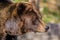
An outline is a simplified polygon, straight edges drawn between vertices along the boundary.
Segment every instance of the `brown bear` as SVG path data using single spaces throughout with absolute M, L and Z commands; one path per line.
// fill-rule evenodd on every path
M 47 31 L 49 27 L 47 27 L 44 23 L 42 19 L 42 17 L 38 10 L 37 10 L 35 6 L 33 6 L 33 4 L 28 2 L 24 2 L 14 3 L 9 0 L 0 0 L 0 36 L 1 34 L 0 38 L 1 37 L 3 38 L 1 40 L 12 40 L 13 37 L 15 39 L 17 35 L 19 35 L 29 32 L 43 32 Z M 9 39 L 9 38 L 10 38 L 11 39 Z

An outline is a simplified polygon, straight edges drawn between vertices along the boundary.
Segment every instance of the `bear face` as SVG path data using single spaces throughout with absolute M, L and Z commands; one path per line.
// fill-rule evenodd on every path
M 28 3 L 27 1 L 27 3 L 25 2 L 13 3 L 9 0 L 0 0 L 0 33 L 2 38 L 0 39 L 5 40 L 6 38 L 6 40 L 10 38 L 11 40 L 12 38 L 16 39 L 17 35 L 19 35 L 29 32 L 44 32 L 48 30 L 49 28 L 50 27 L 46 26 L 42 19 L 42 17 L 38 10 L 36 8 L 32 3 Z M 9 37 L 8 38 L 8 36 L 9 36 Z
M 17 34 L 23 34 L 28 32 L 32 32 L 30 31 L 35 32 L 45 32 L 46 31 L 45 27 L 46 29 L 45 25 L 46 26 L 43 21 L 42 18 L 41 14 L 40 14 L 36 8 L 30 3 L 17 3 L 12 5 L 11 4 L 10 10 L 11 14 L 9 19 L 8 17 L 8 19 L 5 23 L 5 29 L 7 33 L 12 35 Z M 13 10 L 11 12 L 11 7 Z
M 1 31 L 3 33 L 11 34 L 11 35 L 18 35 L 18 34 L 23 34 L 28 32 L 31 32 L 32 31 L 32 32 L 45 32 L 46 30 L 48 30 L 48 27 L 47 28 L 43 21 L 43 22 L 41 14 L 39 12 L 33 4 L 27 2 L 27 3 L 26 2 L 22 2 L 21 3 L 19 2 L 19 3 L 7 3 L 7 2 L 10 2 L 6 0 L 7 2 L 6 2 L 6 5 L 4 3 L 5 3 L 5 0 L 4 0 L 4 3 L 3 3 L 3 1 L 1 1 L 1 5 L 0 6 L 2 6 L 3 7 L 3 5 L 2 4 L 4 4 L 4 8 L 3 9 L 1 9 L 0 13 L 1 15 L 0 15 L 0 26 L 1 26 Z M 2 12 L 3 11 L 3 12 Z

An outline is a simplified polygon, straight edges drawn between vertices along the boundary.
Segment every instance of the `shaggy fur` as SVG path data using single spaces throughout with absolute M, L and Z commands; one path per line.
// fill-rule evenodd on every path
M 42 20 L 41 14 L 36 10 L 35 6 L 32 5 L 34 4 L 24 2 L 14 3 L 13 3 L 9 0 L 0 0 L 0 35 L 1 33 L 2 40 L 13 40 L 11 39 L 12 38 L 10 37 L 15 38 L 18 34 L 19 35 L 29 32 L 33 31 L 34 32 L 44 32 L 45 30 L 45 25 L 43 21 Z M 10 39 L 8 38 L 6 39 L 7 35 L 8 36 L 11 38 Z

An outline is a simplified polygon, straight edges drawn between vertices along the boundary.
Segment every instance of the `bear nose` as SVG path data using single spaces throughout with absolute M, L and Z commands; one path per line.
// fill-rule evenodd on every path
M 50 26 L 46 26 L 45 31 L 46 33 L 48 31 L 49 27 Z

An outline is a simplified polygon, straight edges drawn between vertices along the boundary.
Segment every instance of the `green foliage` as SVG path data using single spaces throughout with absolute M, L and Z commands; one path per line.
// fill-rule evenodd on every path
M 58 12 L 54 11 L 51 13 L 56 19 L 57 17 L 60 21 L 60 14 Z
M 53 20 L 53 21 L 58 22 L 60 22 L 59 19 L 60 21 L 60 15 L 57 11 L 53 11 L 49 10 L 49 8 L 48 7 L 44 7 L 44 8 L 43 12 L 44 16 L 43 20 L 47 23 Z
M 44 3 L 48 2 L 46 1 L 48 0 L 43 0 Z
M 12 0 L 15 2 L 21 1 L 19 0 Z
M 12 1 L 18 2 L 25 1 L 25 2 L 29 0 L 14 0 Z
M 48 7 L 44 7 L 43 13 L 48 14 L 49 10 L 49 8 Z

